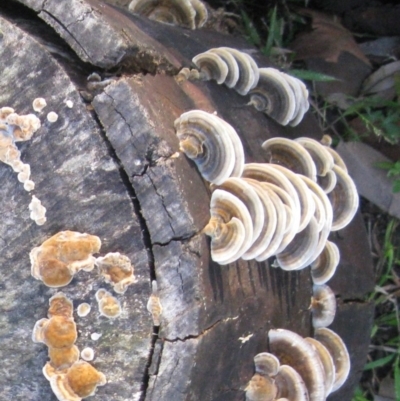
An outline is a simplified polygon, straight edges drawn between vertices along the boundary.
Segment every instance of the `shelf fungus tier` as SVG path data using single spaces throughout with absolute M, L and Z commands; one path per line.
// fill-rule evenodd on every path
M 174 123 L 179 142 L 180 150 L 195 162 L 202 176 L 208 181 L 218 185 L 222 183 L 230 176 L 240 176 L 243 170 L 244 158 L 243 148 L 240 140 L 235 130 L 227 123 L 215 115 L 199 110 L 192 110 L 181 115 Z

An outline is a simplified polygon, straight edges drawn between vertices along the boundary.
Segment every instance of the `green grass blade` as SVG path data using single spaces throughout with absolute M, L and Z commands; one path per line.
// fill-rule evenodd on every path
M 258 33 L 251 20 L 245 11 L 242 11 L 241 14 L 242 14 L 242 18 L 244 23 L 245 33 L 250 43 L 256 46 L 260 46 L 261 42 L 261 39 Z
M 288 74 L 300 79 L 314 81 L 325 82 L 329 82 L 337 80 L 337 78 L 324 74 L 313 71 L 297 69 L 293 69 L 287 71 Z
M 389 355 L 385 357 L 372 361 L 368 363 L 364 366 L 364 370 L 371 370 L 380 367 L 384 366 L 389 363 L 392 362 L 395 356 L 394 353 L 393 355 Z
M 270 55 L 272 47 L 273 47 L 276 36 L 277 20 L 277 7 L 276 5 L 272 11 L 271 16 L 269 22 L 269 28 L 267 40 L 263 51 L 266 55 Z
M 400 400 L 400 369 L 399 362 L 400 364 L 399 358 L 397 358 L 394 370 L 394 374 L 395 392 L 396 400 Z

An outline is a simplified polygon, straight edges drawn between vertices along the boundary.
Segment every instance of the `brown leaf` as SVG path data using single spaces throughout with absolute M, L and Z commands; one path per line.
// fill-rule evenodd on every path
M 300 34 L 294 41 L 291 47 L 296 54 L 296 59 L 321 58 L 327 61 L 337 63 L 340 53 L 345 51 L 353 55 L 367 64 L 370 65 L 369 61 L 360 49 L 353 37 L 350 31 L 343 27 L 336 16 L 329 15 L 311 10 L 306 9 L 302 9 L 297 12 L 312 18 L 312 31 Z

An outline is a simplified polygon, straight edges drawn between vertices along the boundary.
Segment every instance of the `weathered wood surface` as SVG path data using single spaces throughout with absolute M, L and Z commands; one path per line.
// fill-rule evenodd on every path
M 268 267 L 266 263 L 240 262 L 221 268 L 210 260 L 208 241 L 200 232 L 208 218 L 209 190 L 192 163 L 183 156 L 173 157 L 178 148 L 172 122 L 183 112 L 195 108 L 216 112 L 236 128 L 244 143 L 247 161 L 265 161 L 259 145 L 270 136 L 321 136 L 320 130 L 310 114 L 298 128 L 283 128 L 246 105 L 246 99 L 215 83 L 185 83 L 180 86 L 166 74 L 146 75 L 136 74 L 138 70 L 173 72 L 183 64 L 188 66 L 194 54 L 218 45 L 246 45 L 240 40 L 202 31 L 192 32 L 121 14 L 114 8 L 92 1 L 77 1 L 77 7 L 91 12 L 74 14 L 76 23 L 72 24 L 64 2 L 21 0 L 56 30 L 84 61 L 90 61 L 94 66 L 119 67 L 125 72 L 93 99 L 94 114 L 80 99 L 77 88 L 72 82 L 88 65 L 61 67 L 44 48 L 3 19 L 1 23 L 0 63 L 7 66 L 0 79 L 2 106 L 11 106 L 21 113 L 30 113 L 32 100 L 39 95 L 51 100 L 47 109 L 57 111 L 61 118 L 54 124 L 45 123 L 32 140 L 21 146 L 23 160 L 32 164 L 32 178 L 37 182 L 36 194 L 48 209 L 48 223 L 38 229 L 28 218 L 29 197 L 7 165 L 0 168 L 2 203 L 0 207 L 1 224 L 0 271 L 3 284 L 1 291 L 1 355 L 10 372 L 0 379 L 0 399 L 55 400 L 40 370 L 46 360 L 46 347 L 31 343 L 31 331 L 35 321 L 46 315 L 48 299 L 55 291 L 49 290 L 30 276 L 28 252 L 58 230 L 73 229 L 99 235 L 103 241 L 102 253 L 119 250 L 132 258 L 139 281 L 123 297 L 125 314 L 112 324 L 93 313 L 86 319 L 77 319 L 79 333 L 78 346 L 91 344 L 96 352 L 95 366 L 111 381 L 97 391 L 97 400 L 244 400 L 243 389 L 253 373 L 253 355 L 267 349 L 267 331 L 274 327 L 289 328 L 303 335 L 312 335 L 309 307 L 312 287 L 308 270 L 290 273 Z M 366 356 L 372 311 L 362 298 L 372 289 L 372 268 L 362 220 L 359 215 L 351 225 L 334 236 L 342 255 L 341 266 L 331 284 L 341 301 L 334 329 L 346 339 L 355 368 L 347 385 L 329 400 L 349 400 Z M 102 284 L 95 274 L 81 273 L 63 290 L 77 302 L 93 301 L 93 294 Z M 164 312 L 153 352 L 153 327 L 145 306 L 150 290 L 150 280 L 156 277 Z M 97 24 L 107 24 L 108 38 L 119 38 L 111 51 L 111 41 L 97 41 Z M 87 338 L 92 331 L 104 333 L 96 344 Z M 74 109 L 67 109 L 63 101 L 69 97 L 74 101 Z M 357 324 L 350 324 L 349 319 L 357 311 Z

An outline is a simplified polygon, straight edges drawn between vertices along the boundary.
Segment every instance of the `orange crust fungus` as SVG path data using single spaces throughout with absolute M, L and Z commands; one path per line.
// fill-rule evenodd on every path
M 56 288 L 64 286 L 70 283 L 74 274 L 80 270 L 91 271 L 94 267 L 95 258 L 91 254 L 99 252 L 102 243 L 98 237 L 89 234 L 70 231 L 62 231 L 45 241 L 40 247 L 34 247 L 30 253 L 31 267 L 31 274 L 35 279 L 42 280 L 45 285 Z
M 134 275 L 134 269 L 128 257 L 118 252 L 113 253 L 108 253 L 106 256 L 97 258 L 95 263 L 99 270 L 100 274 L 104 277 L 106 282 L 112 284 L 114 291 L 121 294 L 125 292 L 130 284 L 137 282 Z

